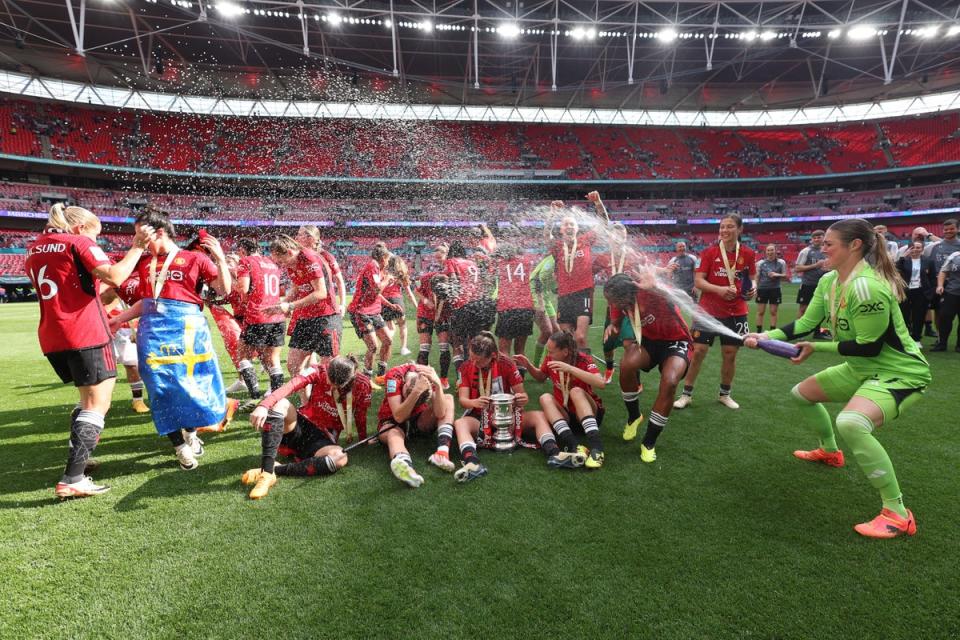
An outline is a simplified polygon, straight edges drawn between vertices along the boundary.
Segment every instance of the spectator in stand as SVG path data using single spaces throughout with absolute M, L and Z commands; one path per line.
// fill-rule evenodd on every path
M 824 268 L 826 257 L 821 248 L 824 235 L 824 230 L 815 230 L 811 235 L 810 244 L 799 253 L 795 266 L 795 272 L 801 274 L 801 287 L 798 293 L 796 302 L 799 306 L 797 317 L 802 317 L 811 301 L 819 281 L 826 272 Z M 828 331 L 818 326 L 815 336 L 822 339 L 832 339 Z
M 680 241 L 675 244 L 676 255 L 670 258 L 667 264 L 667 268 L 672 272 L 672 280 L 674 285 L 679 289 L 685 292 L 695 301 L 697 300 L 697 291 L 694 285 L 695 278 L 694 273 L 700 262 L 696 255 L 687 253 L 687 247 L 685 241 Z
M 782 300 L 781 281 L 787 277 L 787 266 L 785 261 L 777 256 L 776 246 L 771 244 L 766 247 L 764 259 L 757 263 L 757 327 L 758 333 L 762 333 L 765 313 L 768 303 L 770 307 L 770 329 L 776 328 L 778 323 L 778 309 Z
M 922 337 L 925 317 L 935 294 L 937 271 L 931 258 L 923 255 L 924 251 L 923 244 L 918 241 L 911 244 L 909 253 L 897 260 L 896 265 L 901 276 L 907 285 L 906 296 L 900 305 L 902 314 L 912 337 L 922 349 Z

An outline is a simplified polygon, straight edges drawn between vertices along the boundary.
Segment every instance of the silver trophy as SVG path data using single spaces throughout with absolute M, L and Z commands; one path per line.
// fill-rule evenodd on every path
M 518 432 L 518 413 L 514 406 L 515 396 L 511 394 L 495 394 L 491 396 L 492 418 L 491 433 L 493 450 L 500 452 L 507 452 L 515 450 Z

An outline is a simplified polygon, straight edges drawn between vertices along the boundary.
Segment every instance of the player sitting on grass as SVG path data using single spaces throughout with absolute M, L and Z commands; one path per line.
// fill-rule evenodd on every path
M 560 331 L 552 335 L 546 346 L 547 355 L 541 367 L 537 368 L 522 354 L 515 356 L 516 361 L 527 368 L 531 376 L 539 383 L 549 378 L 553 385 L 552 394 L 543 394 L 540 398 L 541 407 L 564 451 L 579 454 L 568 466 L 580 466 L 584 464 L 589 468 L 600 468 L 604 461 L 603 447 L 599 429 L 604 413 L 602 402 L 594 391 L 604 389 L 605 383 L 603 377 L 590 355 L 579 351 L 574 335 L 568 331 Z M 578 445 L 572 429 L 583 430 L 588 446 Z M 555 445 L 541 443 L 548 457 L 559 453 L 559 448 L 554 452 Z
M 406 438 L 417 433 L 429 433 L 435 431 L 439 434 L 453 434 L 454 404 L 452 395 L 444 394 L 439 377 L 432 367 L 409 363 L 392 368 L 387 372 L 385 382 L 386 386 L 384 399 L 378 414 L 379 440 L 387 447 L 391 462 L 390 467 L 394 476 L 411 487 L 419 487 L 424 480 L 413 467 L 412 460 L 406 447 Z M 453 463 L 447 458 L 445 468 L 431 457 L 431 462 L 447 471 L 453 471 Z
M 790 339 L 812 333 L 822 322 L 829 322 L 833 342 L 799 342 L 800 354 L 792 360 L 797 364 L 808 359 L 815 351 L 843 355 L 844 362 L 810 376 L 794 387 L 792 394 L 802 415 L 813 424 L 820 445 L 812 451 L 794 451 L 795 457 L 836 467 L 844 466 L 843 452 L 839 449 L 825 402 L 846 403 L 836 418 L 836 426 L 870 483 L 879 491 L 883 504 L 881 513 L 871 521 L 853 527 L 864 537 L 889 538 L 917 532 L 913 513 L 906 508 L 890 457 L 873 434 L 875 429 L 900 416 L 903 410 L 916 403 L 931 379 L 929 366 L 905 325 L 897 300 L 903 297 L 904 284 L 887 253 L 885 240 L 863 218 L 839 221 L 830 226 L 824 240 L 825 267 L 832 270 L 819 280 L 809 306 L 801 318 L 785 327 L 762 334 L 748 334 L 744 345 L 755 349 L 759 339 Z M 876 266 L 866 263 L 869 256 Z
M 622 396 L 628 412 L 627 424 L 623 433 L 624 440 L 631 441 L 636 438 L 638 428 L 644 419 L 639 408 L 638 389 L 638 371 L 647 372 L 657 365 L 661 375 L 657 398 L 653 404 L 641 446 L 641 460 L 648 463 L 656 460 L 655 443 L 668 421 L 677 387 L 686 373 L 691 340 L 690 332 L 677 307 L 657 291 L 658 284 L 652 275 L 636 280 L 634 276 L 622 273 L 612 276 L 604 286 L 604 293 L 609 305 L 611 321 L 604 334 L 605 343 L 612 335 L 619 334 L 624 342 L 625 353 L 621 365 L 619 378 Z
M 341 432 L 345 432 L 345 441 L 366 437 L 366 416 L 371 403 L 372 388 L 369 377 L 358 371 L 358 361 L 352 356 L 339 356 L 330 360 L 327 366 L 308 369 L 262 399 L 250 418 L 251 424 L 262 433 L 262 452 L 261 467 L 248 470 L 242 476 L 243 484 L 254 485 L 248 497 L 260 500 L 277 483 L 277 476 L 301 476 L 330 475 L 347 465 L 347 456 L 337 444 Z M 308 402 L 298 409 L 285 398 L 308 387 L 311 389 Z M 292 453 L 297 461 L 287 464 L 276 464 L 276 457 L 281 446 Z

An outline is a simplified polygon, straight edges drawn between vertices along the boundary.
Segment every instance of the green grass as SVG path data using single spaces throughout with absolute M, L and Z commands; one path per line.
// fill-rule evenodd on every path
M 180 472 L 166 440 L 157 437 L 148 418 L 131 413 L 127 386 L 120 384 L 97 455 L 103 464 L 97 477 L 114 487 L 101 498 L 56 503 L 51 492 L 65 462 L 68 418 L 76 391 L 58 384 L 36 345 L 36 305 L 0 305 L 3 364 L 0 380 L 0 638 L 257 638 L 504 638 L 862 637 L 958 637 L 960 585 L 956 562 L 957 498 L 956 394 L 960 354 L 930 354 L 935 379 L 923 403 L 878 434 L 894 460 L 908 504 L 917 514 L 920 534 L 910 539 L 872 541 L 859 538 L 850 527 L 878 512 L 880 500 L 854 464 L 841 470 L 800 463 L 789 452 L 814 443 L 788 401 L 791 385 L 834 360 L 821 355 L 798 367 L 756 351 L 741 352 L 734 395 L 743 407 L 736 414 L 714 403 L 720 353 L 709 354 L 692 408 L 674 414 L 659 443 L 657 464 L 642 465 L 636 447 L 618 439 L 624 413 L 615 387 L 606 390 L 606 466 L 598 472 L 551 472 L 538 451 L 483 455 L 491 475 L 465 487 L 425 463 L 432 443 L 417 441 L 412 452 L 427 483 L 411 491 L 392 478 L 380 447 L 363 449 L 332 479 L 283 479 L 265 500 L 250 502 L 238 478 L 244 469 L 258 464 L 259 440 L 244 421 L 220 436 L 211 436 L 198 472 Z M 642 406 L 649 411 L 658 378 L 646 375 Z M 796 305 L 784 304 L 782 321 L 792 319 Z M 348 328 L 347 349 L 360 350 Z

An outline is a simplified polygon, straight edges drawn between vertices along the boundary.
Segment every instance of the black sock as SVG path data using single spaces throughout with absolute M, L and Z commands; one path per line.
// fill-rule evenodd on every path
M 264 472 L 273 473 L 278 450 L 283 436 L 284 424 L 284 415 L 271 410 L 269 413 L 261 435 L 262 456 L 261 461 L 261 468 Z
M 284 379 L 283 370 L 278 367 L 276 368 L 272 368 L 268 370 L 271 392 L 275 391 L 283 385 Z
M 731 391 L 731 385 L 720 384 L 720 388 L 719 395 L 722 396 L 729 396 Z
M 560 453 L 560 449 L 553 434 L 549 433 L 541 435 L 540 441 L 541 449 L 547 457 L 551 457 Z
M 761 333 L 763 332 L 762 325 L 758 324 L 757 327 L 757 333 Z
M 628 422 L 631 423 L 640 418 L 641 414 L 639 406 L 639 393 L 635 391 L 633 392 L 626 392 L 622 391 L 621 393 L 628 415 Z
M 437 443 L 438 447 L 445 446 L 448 448 L 453 438 L 453 426 L 449 424 L 440 424 L 437 429 Z
M 144 391 L 144 383 L 141 381 L 130 383 L 130 386 L 133 399 L 142 399 Z
M 653 449 L 657 439 L 665 427 L 667 423 L 668 418 L 656 412 L 651 412 L 648 421 L 647 428 L 642 441 L 643 446 L 649 449 Z
M 460 368 L 463 363 L 463 357 L 459 355 L 455 355 L 453 358 L 453 365 L 456 372 L 459 373 Z
M 691 396 L 692 396 L 694 389 L 695 388 L 691 385 L 684 385 L 682 393 L 682 395 Z
M 607 370 L 609 370 L 614 369 L 615 365 L 615 360 L 612 358 L 605 360 L 605 366 Z
M 591 415 L 585 417 L 581 420 L 581 424 L 584 430 L 587 444 L 591 450 L 602 451 L 603 448 L 599 430 L 599 426 L 595 417 Z
M 259 398 L 261 394 L 255 369 L 252 365 L 248 365 L 239 371 L 240 376 L 246 386 L 249 393 L 252 398 Z
M 776 329 L 777 327 L 775 325 L 771 325 L 769 328 L 769 331 L 772 331 Z
M 556 435 L 558 442 L 562 445 L 563 449 L 569 452 L 574 452 L 577 447 L 577 442 L 566 420 L 560 419 L 552 424 L 552 427 Z
M 476 445 L 471 442 L 461 445 L 460 450 L 461 458 L 463 462 L 468 464 L 470 463 L 479 464 L 480 461 L 477 455 Z
M 420 349 L 419 349 L 416 361 L 418 365 L 428 365 L 429 361 L 430 348 L 429 345 L 421 345 Z
M 104 425 L 104 415 L 88 410 L 80 410 L 72 422 L 68 458 L 62 481 L 68 483 L 78 482 L 83 479 L 85 467 L 97 444 Z
M 180 430 L 176 430 L 166 435 L 175 448 L 181 446 L 185 444 L 185 438 Z
M 339 469 L 331 456 L 324 456 L 322 457 L 312 457 L 295 463 L 283 464 L 274 466 L 274 472 L 279 476 L 297 476 L 301 477 L 314 476 L 331 475 Z
M 386 372 L 387 366 L 386 368 L 386 363 L 380 360 L 377 364 L 377 375 L 380 376 L 384 376 Z
M 438 346 L 440 351 L 439 358 L 440 374 L 441 378 L 447 378 L 451 362 L 451 357 L 450 345 L 447 343 L 442 343 Z

